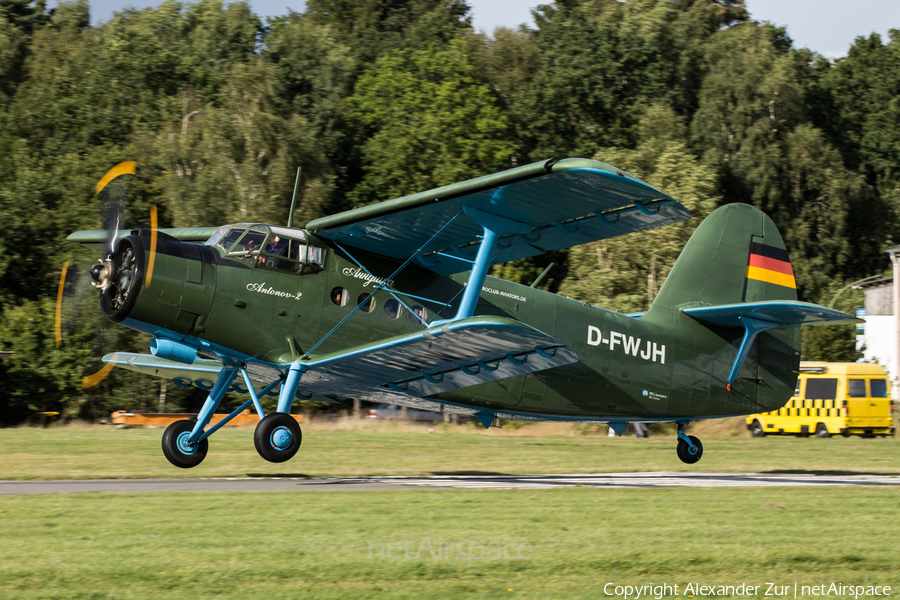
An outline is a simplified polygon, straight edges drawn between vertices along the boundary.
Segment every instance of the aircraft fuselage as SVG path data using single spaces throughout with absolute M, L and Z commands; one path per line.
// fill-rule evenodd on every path
M 638 317 L 621 314 L 548 292 L 490 277 L 486 278 L 474 315 L 494 315 L 518 320 L 560 340 L 576 351 L 580 360 L 574 364 L 455 390 L 435 397 L 439 401 L 493 411 L 562 419 L 636 418 L 645 420 L 747 414 L 783 405 L 794 390 L 799 356 L 795 356 L 797 330 L 763 333 L 730 392 L 725 383 L 742 335 L 739 330 L 700 323 L 676 309 Z M 191 336 L 265 362 L 283 364 L 299 358 L 327 336 L 312 356 L 335 352 L 422 329 L 422 325 L 409 309 L 424 308 L 427 321 L 451 318 L 455 314 L 469 273 L 443 277 L 411 264 L 389 284 L 392 290 L 417 297 L 399 295 L 407 307 L 399 307 L 390 294 L 380 290 L 368 311 L 361 310 L 337 327 L 361 301 L 400 266 L 396 261 L 360 252 L 351 258 L 327 242 L 307 233 L 308 239 L 326 248 L 323 270 L 302 274 L 224 257 L 218 248 L 163 238 L 157 250 L 152 295 L 142 292 L 124 324 L 152 333 L 154 328 Z

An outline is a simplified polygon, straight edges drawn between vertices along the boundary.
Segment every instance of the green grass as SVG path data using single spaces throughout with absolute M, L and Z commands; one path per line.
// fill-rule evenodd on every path
M 419 490 L 344 492 L 156 494 L 86 494 L 0 497 L 0 597 L 5 598 L 314 598 L 598 598 L 606 583 L 641 585 L 653 583 L 752 584 L 816 585 L 827 583 L 897 585 L 900 580 L 900 553 L 895 552 L 900 529 L 900 490 L 893 488 L 606 489 L 577 488 L 548 490 Z M 530 544 L 529 559 L 486 559 L 433 558 L 425 549 L 417 559 L 414 555 L 427 536 L 434 547 L 443 542 L 473 543 L 473 558 L 479 545 L 508 544 L 509 557 L 519 544 Z M 377 545 L 370 559 L 369 544 L 401 543 L 411 541 L 410 558 L 381 559 Z
M 674 436 L 638 440 L 628 437 L 613 440 L 603 435 L 520 435 L 528 431 L 518 430 L 515 435 L 493 435 L 438 428 L 433 434 L 420 430 L 351 431 L 304 427 L 304 442 L 296 458 L 277 466 L 263 461 L 254 451 L 252 429 L 225 429 L 211 437 L 209 455 L 200 466 L 186 471 L 170 466 L 160 450 L 161 429 L 63 428 L 35 429 L 0 429 L 0 446 L 3 450 L 0 479 L 116 478 L 245 476 L 249 474 L 277 474 L 303 476 L 410 475 L 470 472 L 493 473 L 576 473 L 636 471 L 831 472 L 900 474 L 900 439 L 791 438 L 703 437 L 704 457 L 697 465 L 684 465 L 676 458 Z

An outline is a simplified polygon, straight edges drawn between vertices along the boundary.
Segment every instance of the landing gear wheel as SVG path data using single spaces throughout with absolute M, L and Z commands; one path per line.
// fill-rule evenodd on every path
M 818 423 L 816 427 L 815 433 L 816 437 L 821 438 L 829 438 L 831 435 L 828 430 L 826 425 L 822 423 Z
M 752 437 L 765 437 L 766 434 L 762 426 L 758 420 L 754 420 L 749 428 Z
M 208 451 L 208 440 L 204 439 L 193 445 L 189 444 L 187 440 L 195 425 L 195 420 L 178 420 L 167 427 L 162 437 L 162 449 L 165 456 L 170 463 L 179 468 L 191 468 L 200 464 L 206 456 Z
M 686 464 L 693 464 L 699 461 L 703 453 L 703 448 L 702 444 L 698 438 L 694 436 L 688 436 L 694 446 L 694 454 L 691 453 L 691 448 L 687 442 L 679 438 L 676 450 L 679 459 Z
M 290 415 L 285 413 L 272 413 L 261 420 L 255 429 L 254 440 L 257 451 L 262 458 L 270 462 L 277 463 L 285 462 L 293 457 L 301 446 L 302 436 L 300 427 L 296 420 Z

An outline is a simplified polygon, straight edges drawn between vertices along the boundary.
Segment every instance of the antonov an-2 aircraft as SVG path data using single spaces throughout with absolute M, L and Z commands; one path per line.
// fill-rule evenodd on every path
M 209 438 L 226 420 L 207 428 L 210 418 L 228 391 L 251 396 L 229 419 L 252 405 L 261 419 L 253 435 L 258 453 L 272 463 L 291 459 L 301 444 L 301 430 L 289 413 L 295 398 L 329 401 L 353 398 L 476 417 L 486 428 L 498 419 L 605 422 L 620 435 L 629 421 L 665 421 L 678 423 L 677 456 L 691 464 L 703 455 L 700 441 L 683 430 L 689 421 L 773 410 L 784 405 L 795 389 L 800 356 L 800 326 L 859 322 L 848 314 L 798 301 L 792 267 L 779 231 L 764 213 L 746 204 L 729 204 L 714 211 L 695 231 L 646 314 L 624 315 L 547 292 L 486 276 L 492 265 L 686 220 L 691 214 L 673 198 L 614 167 L 584 158 L 545 161 L 314 220 L 304 228 L 248 223 L 209 228 L 120 231 L 113 250 L 90 271 L 106 318 L 152 336 L 150 354 L 109 354 L 103 361 L 210 391 L 197 419 L 174 422 L 162 436 L 163 453 L 175 467 L 195 467 L 206 457 Z M 100 249 L 109 234 L 101 230 L 74 233 L 67 239 Z M 266 415 L 258 397 L 277 394 L 277 410 Z

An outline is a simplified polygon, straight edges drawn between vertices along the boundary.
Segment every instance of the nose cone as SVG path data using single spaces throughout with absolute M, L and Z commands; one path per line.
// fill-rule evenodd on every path
M 104 266 L 100 264 L 95 264 L 90 270 L 90 274 L 92 279 L 95 283 L 100 284 L 105 272 Z

